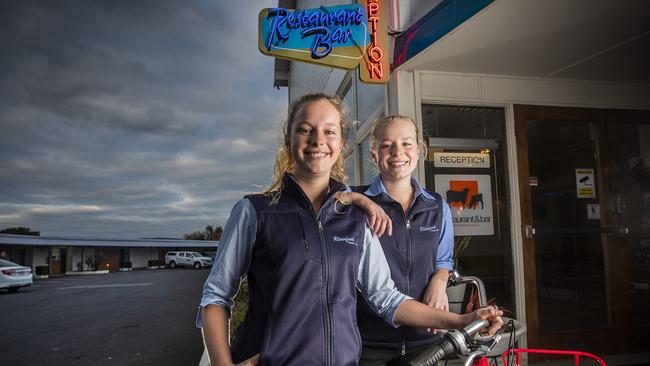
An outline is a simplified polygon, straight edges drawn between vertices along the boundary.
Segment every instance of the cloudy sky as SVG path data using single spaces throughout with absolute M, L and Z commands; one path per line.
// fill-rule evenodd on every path
M 224 224 L 236 199 L 269 183 L 281 125 L 287 106 L 287 91 L 273 89 L 273 59 L 262 55 L 257 48 L 257 15 L 261 8 L 275 6 L 277 1 L 174 0 L 36 1 L 0 1 L 0 214 L 0 227 L 27 226 L 45 236 L 58 235 L 124 238 L 175 237 L 206 227 Z

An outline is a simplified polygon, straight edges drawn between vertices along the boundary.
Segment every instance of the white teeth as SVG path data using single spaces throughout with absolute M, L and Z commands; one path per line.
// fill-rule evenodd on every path
M 407 164 L 407 162 L 403 161 L 405 162 L 389 162 L 389 165 L 394 166 L 403 166 Z
M 307 153 L 306 155 L 309 157 L 314 158 L 318 158 L 325 157 L 326 155 L 326 153 L 322 153 L 323 152 L 319 153 Z

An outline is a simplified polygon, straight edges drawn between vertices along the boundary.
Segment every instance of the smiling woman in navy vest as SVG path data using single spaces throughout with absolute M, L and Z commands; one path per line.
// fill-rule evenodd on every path
M 434 308 L 448 311 L 449 307 L 446 292 L 446 286 L 449 274 L 453 269 L 453 230 L 450 208 L 439 194 L 425 190 L 412 175 L 416 168 L 420 157 L 427 152 L 416 124 L 412 119 L 402 116 L 388 116 L 378 118 L 371 133 L 371 157 L 378 167 L 380 173 L 370 186 L 355 187 L 354 191 L 362 194 L 346 193 L 343 199 L 350 200 L 363 208 L 371 204 L 368 198 L 382 207 L 392 220 L 392 236 L 384 235 L 379 238 L 390 267 L 392 279 L 400 291 Z M 359 301 L 358 306 L 358 322 L 363 342 L 363 351 L 360 365 L 370 366 L 407 364 L 438 339 L 434 331 L 430 332 L 424 328 L 403 327 L 399 329 L 389 326 L 373 312 L 367 303 Z
M 284 131 L 284 142 L 277 154 L 274 183 L 263 193 L 247 196 L 236 204 L 224 229 L 213 269 L 205 284 L 196 326 L 202 327 L 205 342 L 212 365 L 252 364 L 269 365 L 357 365 L 362 350 L 356 315 L 357 287 L 373 311 L 394 327 L 404 324 L 414 326 L 451 329 L 463 327 L 479 317 L 491 321 L 490 333 L 496 331 L 502 324 L 500 311 L 490 307 L 465 315 L 453 314 L 426 306 L 399 292 L 390 277 L 389 268 L 379 242 L 367 224 L 365 215 L 357 206 L 342 206 L 334 196 L 338 192 L 346 192 L 342 152 L 345 146 L 345 108 L 340 98 L 319 94 L 312 94 L 301 98 L 291 105 Z M 234 297 L 242 280 L 247 277 L 249 286 L 249 307 L 244 321 L 238 329 L 231 351 L 228 342 L 228 320 Z

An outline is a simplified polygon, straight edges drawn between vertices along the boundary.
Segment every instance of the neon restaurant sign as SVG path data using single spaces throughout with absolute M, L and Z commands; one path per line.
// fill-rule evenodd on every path
M 369 83 L 386 83 L 389 79 L 390 69 L 388 47 L 386 0 L 362 0 L 354 4 L 306 9 L 266 8 L 259 13 L 259 48 L 263 54 L 283 59 L 305 62 L 345 69 L 359 68 L 360 80 Z

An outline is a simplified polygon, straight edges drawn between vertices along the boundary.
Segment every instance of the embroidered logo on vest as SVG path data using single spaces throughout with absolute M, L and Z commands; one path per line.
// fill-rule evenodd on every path
M 333 239 L 334 242 L 344 242 L 347 244 L 351 245 L 358 246 L 358 245 L 353 237 L 342 237 L 334 236 Z
M 422 232 L 427 231 L 431 232 L 435 232 L 439 231 L 439 230 L 436 225 L 432 225 L 434 226 L 424 226 L 419 228 L 419 231 Z

